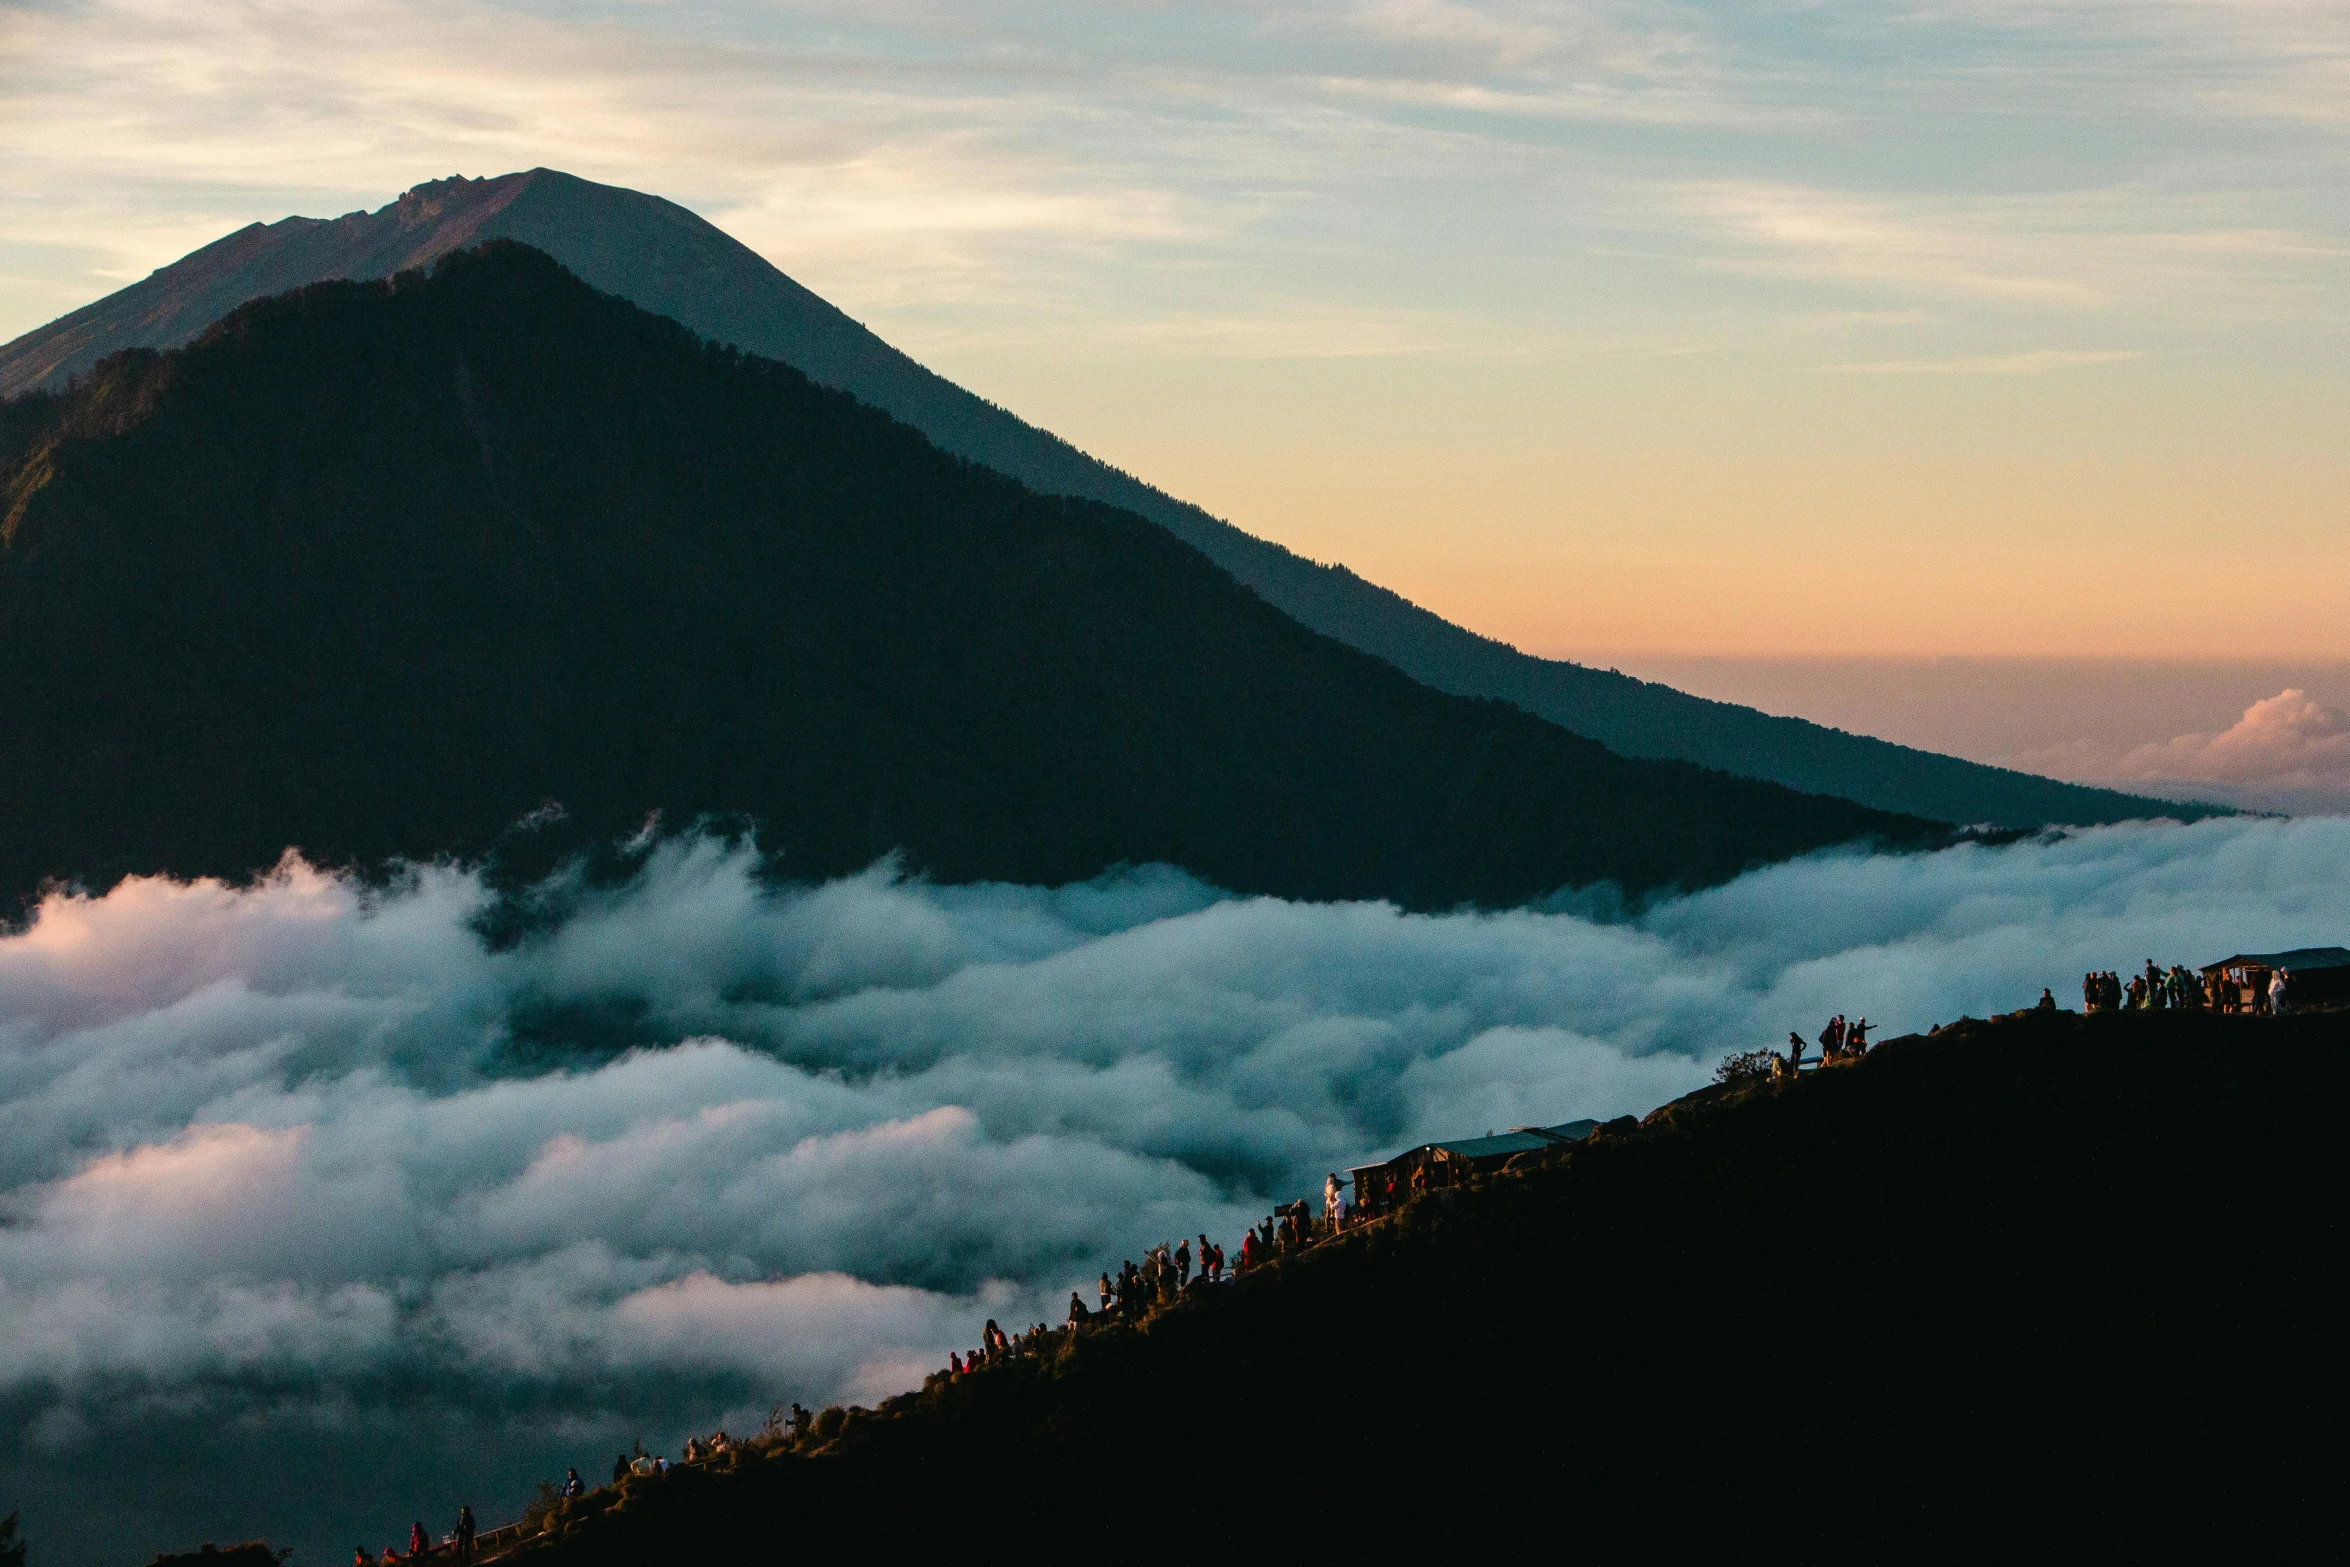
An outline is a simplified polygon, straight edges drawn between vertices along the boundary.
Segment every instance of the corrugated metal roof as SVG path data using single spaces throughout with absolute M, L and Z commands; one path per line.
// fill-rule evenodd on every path
M 1521 1127 L 1502 1133 L 1474 1139 L 1445 1140 L 1417 1145 L 1388 1158 L 1360 1166 L 1348 1167 L 1350 1176 L 1384 1168 L 1400 1159 L 1432 1149 L 1440 1149 L 1454 1156 L 1475 1159 L 1536 1150 L 1584 1138 L 1600 1123 L 1590 1118 L 1546 1127 Z
M 1429 1146 L 1459 1157 L 1475 1159 L 1539 1150 L 1554 1146 L 1558 1140 L 1538 1131 L 1527 1130 L 1509 1132 L 1472 1139 L 1438 1141 Z
M 2350 967 L 2350 949 L 2336 946 L 2309 948 L 2266 954 L 2239 954 L 2202 967 L 2201 972 L 2209 973 L 2216 970 L 2249 964 L 2273 969 L 2281 967 L 2290 970 Z

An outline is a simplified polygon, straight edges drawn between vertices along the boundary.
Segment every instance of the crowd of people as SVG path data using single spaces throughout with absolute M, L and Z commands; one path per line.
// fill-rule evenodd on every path
M 1001 1363 L 1054 1353 L 1069 1334 L 1111 1322 L 1140 1322 L 1152 1312 L 1186 1298 L 1196 1298 L 1238 1276 L 1304 1250 L 1349 1226 L 1357 1217 L 1346 1180 L 1333 1171 L 1326 1178 L 1320 1215 L 1303 1199 L 1279 1207 L 1243 1235 L 1228 1268 L 1227 1250 L 1204 1235 L 1149 1247 L 1139 1263 L 1132 1259 L 1098 1277 L 1092 1306 L 1078 1290 L 1070 1293 L 1066 1318 L 1059 1328 L 1040 1322 L 1008 1335 L 992 1318 L 983 1327 L 980 1344 L 968 1352 L 950 1351 L 944 1377 L 954 1381 Z
M 354 1567 L 370 1567 L 404 1561 L 438 1558 L 455 1563 L 475 1562 L 481 1537 L 470 1505 L 460 1507 L 453 1529 L 435 1542 L 420 1520 L 412 1523 L 406 1550 L 390 1545 L 377 1556 L 363 1546 L 354 1547 Z M 632 1477 L 665 1475 L 673 1468 L 666 1456 L 649 1453 L 639 1441 L 630 1452 L 617 1454 L 609 1477 L 615 1486 Z M 723 1460 L 741 1445 L 722 1428 L 709 1436 L 691 1436 L 684 1444 L 681 1463 L 694 1466 Z M 570 1467 L 550 1498 L 542 1484 L 542 1498 L 557 1504 L 585 1497 L 589 1487 L 576 1467 Z M 788 1423 L 779 1415 L 770 1424 L 805 1435 L 813 1419 L 809 1412 L 794 1402 Z
M 1832 1065 L 1861 1059 L 1869 1049 L 1868 1036 L 1873 1026 L 1865 1016 L 1849 1022 L 1841 1013 L 1830 1019 L 1818 1036 L 1819 1064 Z M 1806 1045 L 1799 1032 L 1791 1030 L 1788 1035 L 1788 1047 L 1785 1053 L 1767 1051 L 1769 1075 L 1774 1078 L 1791 1078 L 1803 1068 Z M 1748 1056 L 1740 1060 L 1760 1060 L 1759 1056 Z
M 980 1344 L 969 1352 L 951 1351 L 943 1377 L 955 1381 L 1004 1362 L 1053 1354 L 1067 1336 L 1097 1324 L 1122 1320 L 1138 1322 L 1155 1310 L 1214 1289 L 1236 1276 L 1307 1248 L 1350 1224 L 1355 1216 L 1344 1179 L 1332 1171 L 1325 1182 L 1323 1210 L 1318 1217 L 1304 1199 L 1278 1208 L 1245 1234 L 1229 1269 L 1226 1250 L 1202 1233 L 1194 1239 L 1152 1246 L 1139 1263 L 1131 1260 L 1099 1277 L 1096 1306 L 1089 1307 L 1079 1292 L 1071 1292 L 1067 1322 L 1058 1328 L 1041 1321 L 1009 1334 L 992 1318 L 984 1324 Z M 388 1546 L 379 1556 L 355 1547 L 354 1567 L 432 1557 L 467 1563 L 476 1559 L 477 1532 L 471 1507 L 460 1507 L 456 1527 L 436 1543 L 419 1520 L 411 1528 L 406 1551 Z M 832 1434 L 823 1421 L 839 1419 L 840 1410 L 828 1410 L 822 1420 L 795 1401 L 786 1416 L 779 1408 L 749 1447 L 753 1452 L 772 1442 L 824 1441 Z M 641 1444 L 615 1458 L 610 1478 L 615 1487 L 633 1478 L 662 1476 L 672 1469 L 666 1457 L 646 1452 Z M 686 1440 L 682 1461 L 686 1466 L 723 1461 L 744 1447 L 723 1430 Z M 558 1487 L 542 1488 L 542 1509 L 583 1498 L 589 1488 L 575 1467 Z
M 2112 971 L 2085 974 L 2081 987 L 2085 1012 L 2187 1009 L 2282 1015 L 2290 1008 L 2291 972 L 2281 968 L 2269 971 L 2265 985 L 2258 982 L 2258 975 L 2227 969 L 2212 983 L 2201 974 L 2174 963 L 2166 970 L 2149 957 L 2142 972 L 2125 981 Z
M 437 1543 L 430 1538 L 421 1519 L 412 1523 L 405 1553 L 396 1546 L 387 1546 L 379 1557 L 372 1554 L 363 1546 L 354 1547 L 354 1567 L 370 1567 L 377 1562 L 386 1563 L 443 1555 L 450 1561 L 471 1563 L 475 1558 L 478 1528 L 470 1505 L 461 1505 L 452 1531 Z

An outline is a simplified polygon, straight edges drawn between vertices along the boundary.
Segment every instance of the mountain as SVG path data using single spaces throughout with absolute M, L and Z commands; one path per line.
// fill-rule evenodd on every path
M 488 854 L 524 835 L 549 853 L 626 837 L 649 819 L 750 821 L 793 876 L 841 874 L 895 849 L 942 878 L 1058 883 L 1126 862 L 1170 861 L 1237 891 L 1438 905 L 1514 902 L 1568 885 L 1710 883 L 1756 863 L 1855 838 L 1931 843 L 1934 825 L 1676 763 L 1628 760 L 1506 705 L 1442 695 L 1285 617 L 1161 529 L 1097 502 L 1046 496 L 942 451 L 885 414 L 588 287 L 539 252 L 502 241 L 382 283 L 323 284 L 241 308 L 187 349 L 113 357 L 68 391 L 0 403 L 0 780 L 12 808 L 0 833 L 0 889 L 19 898 L 53 876 L 99 885 L 133 872 L 245 874 L 295 844 L 329 864 Z
M 250 225 L 122 290 L 0 348 L 0 396 L 62 385 L 112 351 L 183 344 L 241 303 L 321 280 L 384 278 L 484 240 L 508 237 L 548 252 L 589 283 L 684 324 L 706 338 L 786 363 L 916 427 L 942 448 L 1016 478 L 1041 493 L 1081 497 L 1120 507 L 1162 525 L 1305 626 L 1382 658 L 1439 691 L 1508 701 L 1629 756 L 1674 758 L 1929 819 L 2019 827 L 2200 814 L 2197 809 L 1976 764 L 1693 696 L 1616 673 L 1531 656 L 1452 624 L 1339 567 L 1319 565 L 1244 532 L 1102 463 L 921 367 L 703 219 L 659 198 L 540 169 L 491 179 L 430 181 L 376 212 Z
M 2350 1013 L 2243 1019 L 2203 1013 L 2023 1013 L 1890 1041 L 1860 1060 L 1788 1081 L 1720 1085 L 1466 1185 L 1414 1196 L 1400 1212 L 1126 1322 L 1053 1333 L 1027 1354 L 769 1439 L 708 1468 L 632 1478 L 562 1505 L 513 1559 L 550 1567 L 759 1561 L 776 1543 L 887 1536 L 894 1550 L 949 1549 L 982 1527 L 1034 1549 L 1086 1548 L 1145 1523 L 1186 1537 L 1513 1541 L 1636 1533 L 1677 1557 L 1715 1537 L 1798 1542 L 1797 1559 L 1972 1559 L 2022 1538 L 2225 1537 L 2235 1554 L 2331 1521 L 2324 1427 L 2339 1364 L 2333 1245 L 2343 1191 L 2334 1111 L 2350 1088 Z

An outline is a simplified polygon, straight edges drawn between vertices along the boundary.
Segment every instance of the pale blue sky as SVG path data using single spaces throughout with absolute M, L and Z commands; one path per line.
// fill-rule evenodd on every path
M 1856 4 L 1228 3 L 487 4 L 471 1 L 0 3 L 0 337 L 32 327 L 249 220 L 377 206 L 419 179 L 549 165 L 682 200 L 941 371 L 1235 521 L 1539 651 L 2350 655 L 2340 607 L 2350 589 L 2350 5 L 2282 3 Z M 2290 564 L 2226 586 L 2203 564 L 2222 543 L 2235 559 Z

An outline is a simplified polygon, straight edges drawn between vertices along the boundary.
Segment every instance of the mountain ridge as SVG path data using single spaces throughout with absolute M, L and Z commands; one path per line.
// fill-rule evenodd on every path
M 1941 842 L 1940 826 L 1674 762 L 1632 761 L 1502 703 L 1447 696 L 1295 623 L 1157 526 L 1095 502 L 1039 495 L 793 369 L 702 342 L 681 325 L 588 287 L 540 252 L 500 240 L 382 283 L 325 283 L 239 308 L 186 350 L 119 354 L 70 391 L 0 403 L 0 659 L 0 783 L 18 807 L 0 834 L 0 888 L 21 899 L 50 879 L 253 873 L 296 844 L 327 865 L 488 855 L 526 818 L 542 846 L 588 851 L 631 835 L 647 818 L 748 820 L 794 878 L 845 874 L 897 849 L 942 879 L 1066 883 L 1123 863 L 1172 862 L 1230 890 L 1309 898 L 1387 898 L 1413 908 L 1508 903 L 1602 881 L 1633 891 L 1722 880 L 1753 864 L 1848 841 Z
M 676 320 L 708 339 L 779 360 L 915 426 L 942 448 L 1010 475 L 1042 493 L 1080 496 L 1137 513 L 1174 533 L 1274 606 L 1316 631 L 1381 658 L 1438 691 L 1507 701 L 1628 756 L 1677 759 L 1904 814 L 2010 828 L 2208 814 L 2211 808 L 2137 797 L 1970 762 L 1699 697 L 1614 672 L 1536 657 L 1453 624 L 1340 566 L 1319 564 L 1245 532 L 1089 455 L 921 366 L 703 219 L 666 200 L 541 168 L 484 180 L 458 177 L 418 185 L 378 211 L 246 226 L 141 281 L 0 347 L 0 395 L 60 386 L 113 350 L 181 344 L 246 300 L 329 278 L 383 278 L 487 238 L 512 238 L 546 251 L 591 284 Z
M 829 1409 L 700 1468 L 631 1477 L 569 1502 L 543 1497 L 510 1559 L 553 1566 L 752 1560 L 785 1530 L 824 1540 L 887 1516 L 895 1543 L 949 1547 L 969 1531 L 964 1498 L 1025 1541 L 1084 1547 L 1132 1519 L 1212 1510 L 1217 1534 L 1381 1538 L 1474 1526 L 1502 1538 L 1570 1516 L 1581 1533 L 1773 1535 L 1926 1556 L 2075 1516 L 2106 1538 L 2133 1504 L 2165 1532 L 2190 1524 L 2241 1541 L 2248 1510 L 2281 1535 L 2322 1515 L 2322 1446 L 2299 1438 L 2321 1414 L 2333 1319 L 2324 1234 L 2339 1200 L 2332 1117 L 2346 1087 L 2350 1013 L 2238 1018 L 2188 1011 L 2079 1015 L 2029 1010 L 1882 1042 L 1864 1058 L 1788 1080 L 1725 1082 L 1467 1184 L 1414 1195 L 1394 1214 L 1123 1322 L 1099 1322 L 860 1410 Z

